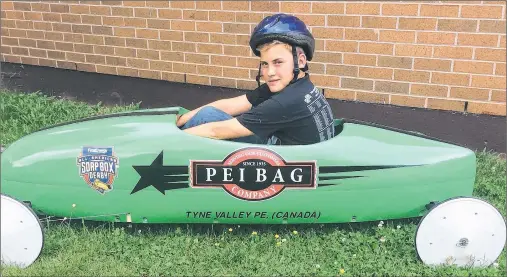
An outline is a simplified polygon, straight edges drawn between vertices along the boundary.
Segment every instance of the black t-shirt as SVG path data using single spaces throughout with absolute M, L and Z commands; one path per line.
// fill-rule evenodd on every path
M 244 126 L 258 136 L 266 141 L 273 136 L 279 141 L 275 144 L 288 145 L 298 145 L 311 144 L 327 140 L 334 136 L 333 114 L 329 104 L 322 93 L 314 85 L 310 80 L 308 73 L 304 77 L 289 85 L 281 91 L 273 94 L 265 83 L 255 90 L 247 92 L 246 97 L 253 106 L 251 110 L 237 117 L 238 121 Z

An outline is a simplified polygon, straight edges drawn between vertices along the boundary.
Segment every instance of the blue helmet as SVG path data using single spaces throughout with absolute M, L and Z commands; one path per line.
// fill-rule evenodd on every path
M 315 40 L 313 36 L 306 27 L 305 23 L 295 16 L 279 13 L 265 18 L 255 27 L 250 39 L 250 47 L 256 56 L 261 56 L 257 48 L 260 45 L 274 40 L 278 40 L 294 46 L 300 46 L 304 51 L 309 62 L 313 57 L 315 46 Z

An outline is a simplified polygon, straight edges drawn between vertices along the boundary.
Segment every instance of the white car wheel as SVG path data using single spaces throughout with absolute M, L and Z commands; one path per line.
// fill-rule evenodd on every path
M 32 209 L 28 207 L 23 203 L 8 196 L 1 194 L 1 201 L 1 260 L 4 265 L 25 268 L 31 265 L 39 256 L 42 250 L 44 239 L 42 226 L 39 219 Z
M 487 202 L 473 197 L 461 197 L 447 200 L 435 206 L 421 220 L 416 232 L 415 244 L 420 259 L 427 265 L 452 265 L 474 267 L 486 267 L 495 262 L 504 248 L 506 240 L 506 225 L 504 219 L 497 209 Z

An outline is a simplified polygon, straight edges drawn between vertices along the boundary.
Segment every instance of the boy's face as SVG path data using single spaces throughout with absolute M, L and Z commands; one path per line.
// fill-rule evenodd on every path
M 272 93 L 279 92 L 287 86 L 293 78 L 294 61 L 293 60 L 292 52 L 283 45 L 282 44 L 278 44 L 272 46 L 266 50 L 261 51 L 261 76 L 268 86 Z M 299 59 L 300 69 L 306 60 L 304 55 L 299 55 Z

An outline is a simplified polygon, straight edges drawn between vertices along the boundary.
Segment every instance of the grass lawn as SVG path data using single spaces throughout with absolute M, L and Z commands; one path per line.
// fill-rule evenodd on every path
M 23 270 L 11 267 L 2 267 L 2 276 L 140 276 L 171 275 L 268 276 L 277 275 L 375 276 L 505 276 L 506 266 L 506 254 L 505 249 L 495 265 L 487 268 L 476 269 L 447 266 L 433 268 L 424 265 L 418 259 L 414 243 L 415 232 L 419 219 L 386 221 L 379 228 L 379 222 L 347 224 L 264 226 L 228 225 L 129 225 L 108 223 L 43 221 L 45 232 L 45 244 L 42 254 L 32 266 Z M 37 94 L 22 95 L 0 92 L 0 143 L 6 145 L 26 134 L 45 126 L 86 116 L 138 108 L 138 106 L 116 107 L 91 106 L 86 104 L 48 98 Z M 488 201 L 497 207 L 505 217 L 506 213 L 506 161 L 494 153 L 477 152 L 478 166 L 475 195 Z

